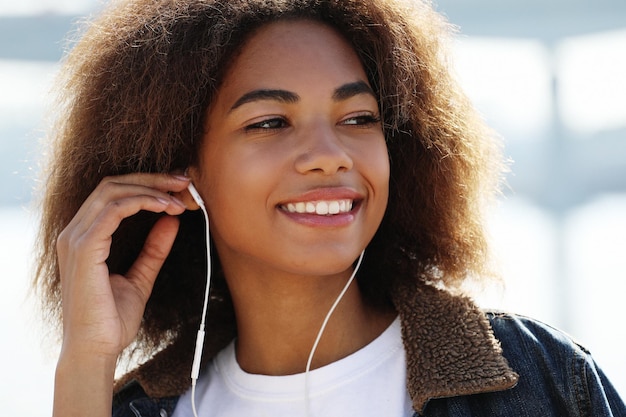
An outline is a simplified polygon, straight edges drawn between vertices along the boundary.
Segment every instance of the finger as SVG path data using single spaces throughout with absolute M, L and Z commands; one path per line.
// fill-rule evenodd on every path
M 133 173 L 124 175 L 105 177 L 100 183 L 105 183 L 112 182 L 122 184 L 129 184 L 143 186 L 157 189 L 164 192 L 173 191 L 179 191 L 186 188 L 190 180 L 187 176 L 183 175 L 164 174 L 154 173 Z
M 85 201 L 80 208 L 74 217 L 77 221 L 85 221 L 89 224 L 98 212 L 111 201 L 135 195 L 147 195 L 168 200 L 181 201 L 167 194 L 171 192 L 179 192 L 183 190 L 187 187 L 189 180 L 183 176 L 176 176 L 161 174 L 130 174 L 125 176 L 109 177 L 105 178 L 101 182 Z
M 60 235 L 57 241 L 57 249 L 60 256 L 75 253 L 81 253 L 95 264 L 104 262 L 109 254 L 112 236 L 124 219 L 143 210 L 155 212 L 164 212 L 171 215 L 178 215 L 184 211 L 184 207 L 163 199 L 150 196 L 134 196 L 111 202 L 102 210 L 96 214 L 96 218 L 91 222 L 83 220 L 65 229 Z
M 194 211 L 200 209 L 200 207 L 191 194 L 187 188 L 179 192 L 172 193 L 172 196 L 176 198 L 183 203 L 187 210 Z
M 125 276 L 131 281 L 140 293 L 145 304 L 151 292 L 156 278 L 171 249 L 177 234 L 179 226 L 179 221 L 177 217 L 169 216 L 164 216 L 157 221 L 151 230 L 139 255 Z

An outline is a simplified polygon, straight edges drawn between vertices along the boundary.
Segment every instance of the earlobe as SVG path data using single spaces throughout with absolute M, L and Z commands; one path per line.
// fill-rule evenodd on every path
M 194 211 L 200 209 L 200 205 L 198 204 L 196 200 L 191 193 L 188 187 L 182 191 L 174 194 L 173 195 L 184 203 L 185 207 L 189 210 Z
M 184 170 L 184 175 L 190 179 L 191 183 L 195 184 L 198 183 L 201 176 L 200 174 L 200 170 L 195 166 L 189 166 Z

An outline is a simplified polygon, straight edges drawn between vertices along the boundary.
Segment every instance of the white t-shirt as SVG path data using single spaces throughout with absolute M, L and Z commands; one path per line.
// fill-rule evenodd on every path
M 236 362 L 234 341 L 218 354 L 197 381 L 196 392 L 196 404 L 199 417 L 298 417 L 334 417 L 361 416 L 409 417 L 413 415 L 410 398 L 406 388 L 405 355 L 401 338 L 400 322 L 397 318 L 380 336 L 362 349 L 347 357 L 323 367 L 310 371 L 308 393 L 310 412 L 307 416 L 305 396 L 305 375 L 271 376 L 245 373 Z M 192 417 L 191 389 L 180 398 L 173 417 Z

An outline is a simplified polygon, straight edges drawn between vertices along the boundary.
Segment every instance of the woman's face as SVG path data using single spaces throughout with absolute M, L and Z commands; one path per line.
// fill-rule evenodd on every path
M 234 266 L 258 272 L 322 275 L 342 273 L 347 270 L 372 238 L 382 219 L 388 199 L 389 163 L 376 100 L 359 60 L 349 44 L 332 29 L 319 23 L 307 21 L 284 21 L 263 26 L 245 45 L 230 67 L 215 100 L 208 113 L 207 126 L 201 150 L 199 168 L 194 178 L 208 208 L 214 241 L 226 273 Z

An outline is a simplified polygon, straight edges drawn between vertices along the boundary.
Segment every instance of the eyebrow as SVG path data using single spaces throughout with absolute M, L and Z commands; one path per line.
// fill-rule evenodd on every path
M 284 90 L 262 89 L 258 89 L 246 93 L 237 100 L 233 105 L 230 110 L 231 111 L 247 103 L 260 100 L 272 100 L 287 103 L 296 103 L 300 98 L 297 94 Z
M 348 99 L 361 94 L 368 94 L 375 98 L 376 97 L 373 91 L 369 85 L 363 81 L 358 81 L 351 83 L 345 84 L 337 88 L 334 93 L 332 97 L 334 101 L 340 101 Z
M 271 100 L 291 104 L 298 102 L 300 98 L 297 94 L 286 90 L 274 89 L 257 89 L 246 93 L 237 100 L 230 109 L 230 112 L 241 106 L 247 103 L 262 100 Z M 361 94 L 368 94 L 375 98 L 375 94 L 368 84 L 363 81 L 351 82 L 338 87 L 333 93 L 332 98 L 335 101 L 342 101 Z

